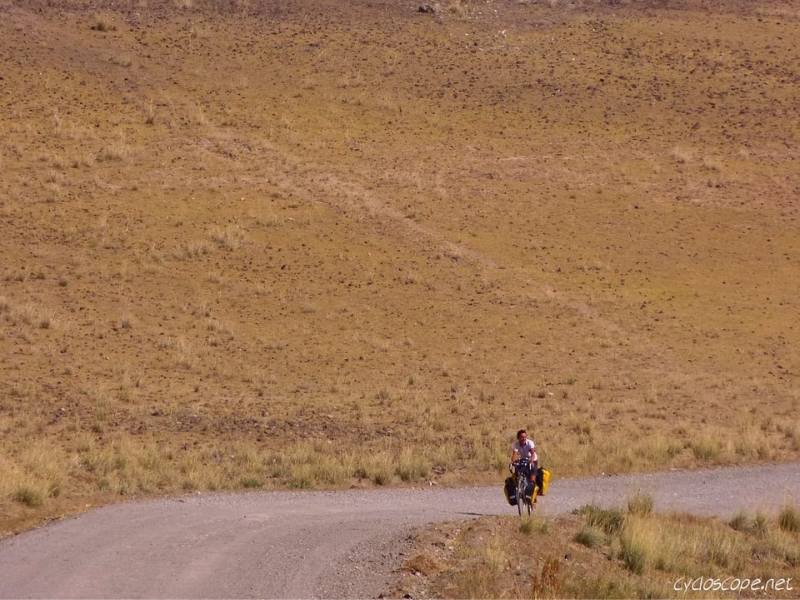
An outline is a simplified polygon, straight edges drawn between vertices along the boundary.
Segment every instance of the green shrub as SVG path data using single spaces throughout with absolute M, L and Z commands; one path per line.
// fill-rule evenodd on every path
M 601 530 L 592 526 L 585 526 L 575 535 L 575 541 L 589 548 L 593 548 L 602 545 L 605 540 L 605 536 Z
M 575 511 L 584 517 L 587 525 L 597 527 L 603 530 L 607 534 L 611 535 L 620 531 L 624 522 L 624 514 L 618 509 L 605 509 L 592 505 L 586 505 Z
M 547 533 L 549 529 L 549 522 L 545 519 L 534 515 L 522 521 L 519 528 L 520 532 L 529 535 L 535 532 L 542 534 Z
M 34 488 L 26 485 L 22 485 L 16 490 L 13 496 L 14 500 L 26 506 L 33 508 L 41 506 L 45 500 L 40 490 Z

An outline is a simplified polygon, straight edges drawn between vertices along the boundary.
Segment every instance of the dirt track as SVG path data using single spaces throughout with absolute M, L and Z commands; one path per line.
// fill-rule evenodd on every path
M 480 515 L 509 513 L 498 488 L 412 489 L 334 492 L 218 494 L 114 505 L 0 542 L 0 597 L 334 597 L 375 596 L 385 589 L 401 559 L 408 531 L 425 524 Z M 800 463 L 769 466 L 556 481 L 541 507 L 543 514 L 560 514 L 588 502 L 613 505 L 638 488 L 652 494 L 659 510 L 689 511 L 697 514 L 726 516 L 742 508 L 773 510 L 789 499 L 800 499 Z M 737 493 L 738 481 L 746 481 L 745 491 Z

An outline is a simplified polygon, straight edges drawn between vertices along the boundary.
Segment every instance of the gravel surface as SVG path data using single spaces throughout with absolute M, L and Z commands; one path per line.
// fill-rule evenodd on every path
M 331 492 L 261 492 L 234 494 L 202 494 L 186 497 L 113 505 L 0 541 L 0 597 L 118 598 L 373 597 L 388 588 L 395 569 L 401 564 L 412 530 L 425 524 L 484 515 L 513 514 L 498 487 L 398 489 Z M 787 501 L 800 499 L 800 464 L 779 465 L 562 480 L 554 481 L 548 496 L 540 501 L 540 512 L 551 515 L 566 512 L 586 503 L 617 504 L 637 489 L 653 494 L 657 510 L 686 511 L 701 515 L 729 516 L 740 509 L 773 511 Z

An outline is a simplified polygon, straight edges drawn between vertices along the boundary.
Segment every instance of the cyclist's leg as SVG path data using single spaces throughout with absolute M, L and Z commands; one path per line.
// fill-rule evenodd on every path
M 538 497 L 536 486 L 538 485 L 537 474 L 537 470 L 535 466 L 531 466 L 528 472 L 528 477 L 530 494 L 529 495 L 533 503 L 536 503 L 537 495 Z
M 526 474 L 527 485 L 526 488 L 526 495 L 528 499 L 532 499 L 534 496 L 534 490 L 535 482 L 534 471 L 529 467 Z

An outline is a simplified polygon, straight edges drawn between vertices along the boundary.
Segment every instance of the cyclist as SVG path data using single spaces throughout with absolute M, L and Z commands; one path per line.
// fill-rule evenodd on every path
M 527 495 L 531 495 L 533 491 L 533 487 L 536 481 L 536 474 L 538 470 L 538 457 L 534 441 L 528 437 L 526 429 L 520 429 L 517 433 L 516 438 L 511 447 L 511 460 L 512 465 L 521 459 L 527 459 L 529 463 L 528 477 L 530 485 L 528 487 Z

